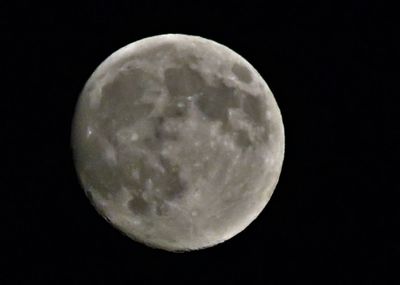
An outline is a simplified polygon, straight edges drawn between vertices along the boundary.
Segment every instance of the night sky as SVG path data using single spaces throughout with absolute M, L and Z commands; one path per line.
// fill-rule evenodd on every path
M 3 210 L 6 214 L 6 251 L 12 251 L 6 255 L 6 284 L 128 284 L 183 281 L 187 284 L 279 284 L 290 278 L 302 279 L 339 280 L 328 284 L 344 284 L 340 280 L 360 279 L 387 279 L 399 272 L 400 265 L 399 212 L 395 203 L 400 184 L 389 182 L 391 171 L 396 172 L 396 151 L 399 132 L 395 99 L 398 95 L 399 72 L 394 60 L 399 51 L 396 45 L 400 27 L 395 16 L 396 10 L 379 1 L 346 1 L 343 6 L 336 1 L 255 1 L 222 2 L 186 1 L 180 4 L 168 1 L 82 1 L 75 5 L 70 2 L 53 1 L 47 4 L 34 1 L 16 1 L 1 8 L 2 44 L 7 51 L 2 53 L 2 79 L 6 84 L 2 103 L 4 119 L 2 139 L 8 147 L 3 149 L 6 163 Z M 223 244 L 204 250 L 186 253 L 172 253 L 147 247 L 124 236 L 99 216 L 86 197 L 75 172 L 70 144 L 71 121 L 77 99 L 86 81 L 97 66 L 114 51 L 136 40 L 165 33 L 179 33 L 202 36 L 228 46 L 249 61 L 268 83 L 282 112 L 286 138 L 285 158 L 279 183 L 268 205 L 256 220 L 241 233 Z

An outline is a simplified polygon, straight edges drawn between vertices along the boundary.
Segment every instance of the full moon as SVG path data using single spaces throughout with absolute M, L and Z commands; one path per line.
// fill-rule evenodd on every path
M 167 34 L 143 39 L 130 44 L 118 50 L 101 63 L 85 84 L 77 103 L 72 126 L 72 145 L 75 165 L 81 184 L 94 207 L 113 226 L 134 240 L 156 248 L 172 251 L 187 251 L 210 247 L 228 240 L 246 228 L 260 213 L 269 201 L 279 179 L 284 156 L 284 129 L 280 110 L 267 84 L 253 66 L 237 53 L 223 45 L 201 37 L 177 34 Z

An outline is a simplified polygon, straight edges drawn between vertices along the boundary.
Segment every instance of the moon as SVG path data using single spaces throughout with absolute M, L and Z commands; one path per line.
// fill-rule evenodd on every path
M 278 182 L 284 158 L 284 129 L 281 114 L 276 101 L 267 84 L 253 66 L 237 53 L 223 45 L 201 37 L 178 34 L 167 34 L 147 38 L 134 42 L 118 50 L 101 63 L 85 84 L 77 103 L 73 120 L 71 137 L 75 166 L 81 184 L 94 207 L 109 223 L 132 239 L 152 247 L 172 251 L 188 251 L 210 247 L 228 240 L 242 231 L 257 217 L 267 204 Z

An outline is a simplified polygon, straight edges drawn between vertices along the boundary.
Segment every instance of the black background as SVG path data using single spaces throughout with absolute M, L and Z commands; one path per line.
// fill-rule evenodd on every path
M 11 200 L 5 202 L 7 233 L 13 233 L 5 245 L 13 251 L 5 263 L 14 265 L 4 284 L 31 284 L 35 282 L 58 284 L 125 284 L 184 281 L 188 284 L 275 284 L 288 278 L 347 279 L 351 278 L 384 279 L 399 271 L 400 243 L 396 236 L 387 231 L 399 227 L 398 213 L 394 213 L 390 197 L 400 186 L 388 182 L 388 166 L 395 162 L 393 138 L 398 135 L 397 128 L 390 128 L 387 123 L 392 120 L 395 91 L 387 82 L 396 83 L 398 72 L 392 70 L 399 27 L 395 20 L 396 12 L 381 1 L 346 1 L 343 5 L 336 1 L 241 1 L 234 3 L 191 1 L 176 3 L 168 1 L 82 1 L 76 5 L 57 1 L 39 4 L 35 1 L 18 1 L 2 10 L 3 43 L 9 51 L 2 54 L 4 80 L 9 87 L 3 96 L 5 120 L 3 141 L 7 143 L 4 155 L 7 166 L 6 176 L 12 181 L 4 190 Z M 281 109 L 286 132 L 286 154 L 280 181 L 272 198 L 263 212 L 247 229 L 227 242 L 209 249 L 187 253 L 171 253 L 149 248 L 128 239 L 104 221 L 89 203 L 80 186 L 74 169 L 70 144 L 71 121 L 76 101 L 84 84 L 96 67 L 115 50 L 136 40 L 164 33 L 181 33 L 203 36 L 228 46 L 252 63 L 268 83 Z

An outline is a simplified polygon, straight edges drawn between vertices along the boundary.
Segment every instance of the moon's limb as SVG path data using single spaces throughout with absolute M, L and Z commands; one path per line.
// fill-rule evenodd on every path
M 169 34 L 144 39 L 128 45 L 115 52 L 98 67 L 86 83 L 78 101 L 73 124 L 72 143 L 77 171 L 85 191 L 98 211 L 113 225 L 132 238 L 151 246 L 173 251 L 201 249 L 220 243 L 239 233 L 257 217 L 269 200 L 276 186 L 281 170 L 284 154 L 284 129 L 279 108 L 268 86 L 255 69 L 243 58 L 228 48 L 215 42 L 199 37 L 174 34 Z

